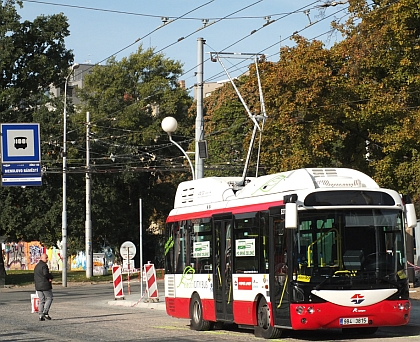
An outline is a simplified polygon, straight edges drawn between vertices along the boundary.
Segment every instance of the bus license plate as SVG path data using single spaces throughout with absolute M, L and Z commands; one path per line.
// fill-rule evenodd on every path
M 351 318 L 340 318 L 340 325 L 353 325 L 364 324 L 368 324 L 368 317 L 353 317 Z

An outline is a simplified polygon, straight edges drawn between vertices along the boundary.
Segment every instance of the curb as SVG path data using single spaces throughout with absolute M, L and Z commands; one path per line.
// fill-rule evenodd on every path
M 118 300 L 108 301 L 107 304 L 113 306 L 121 306 L 125 307 L 142 308 L 160 310 L 166 310 L 165 300 L 157 302 L 142 302 L 142 300 L 137 301 L 122 299 L 124 300 Z

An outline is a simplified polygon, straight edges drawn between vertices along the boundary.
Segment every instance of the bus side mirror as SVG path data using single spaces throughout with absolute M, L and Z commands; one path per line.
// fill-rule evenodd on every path
M 407 227 L 409 228 L 413 228 L 417 226 L 417 219 L 414 204 L 413 204 L 410 196 L 408 195 L 402 195 L 402 199 L 404 204 L 406 220 Z
M 414 204 L 412 203 L 410 203 L 405 205 L 406 216 L 407 224 L 408 228 L 413 228 L 417 226 L 417 219 Z
M 297 204 L 295 203 L 286 203 L 285 206 L 285 228 L 288 229 L 297 229 Z

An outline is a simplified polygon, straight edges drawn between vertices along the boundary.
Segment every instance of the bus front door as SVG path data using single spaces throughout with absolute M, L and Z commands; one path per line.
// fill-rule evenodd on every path
M 213 222 L 214 226 L 214 244 L 215 248 L 214 271 L 214 294 L 216 309 L 216 317 L 217 321 L 233 321 L 232 270 L 232 216 L 228 217 L 224 216 L 224 217 L 214 218 Z
M 290 314 L 290 285 L 292 268 L 290 268 L 292 245 L 291 239 L 292 235 L 290 229 L 285 229 L 284 216 L 281 212 L 284 206 L 280 207 L 274 207 L 270 208 L 270 218 L 269 235 L 270 247 L 269 260 L 271 277 L 270 278 L 270 288 L 274 290 L 270 296 L 274 313 L 274 321 L 275 325 L 286 326 L 291 327 Z

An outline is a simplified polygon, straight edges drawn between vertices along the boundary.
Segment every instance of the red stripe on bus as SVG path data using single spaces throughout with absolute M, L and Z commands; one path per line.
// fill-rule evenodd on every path
M 168 315 L 179 318 L 190 318 L 189 310 L 190 300 L 189 298 L 178 298 L 166 297 L 165 299 L 166 307 L 166 311 Z
M 166 309 L 167 314 L 174 317 L 179 318 L 190 318 L 190 298 L 179 298 L 165 297 Z M 203 310 L 203 319 L 210 321 L 216 321 L 215 306 L 214 299 L 201 299 Z
M 257 311 L 257 306 L 256 308 L 257 302 L 255 301 L 234 301 L 233 304 L 233 309 L 234 319 L 235 323 L 248 325 L 255 326 L 257 325 L 256 315 Z
M 201 299 L 203 308 L 203 319 L 209 321 L 216 321 L 215 303 L 214 299 Z
M 262 203 L 256 203 L 248 205 L 234 207 L 230 207 L 218 209 L 187 213 L 170 216 L 169 215 L 166 221 L 167 223 L 185 220 L 193 218 L 204 218 L 209 217 L 216 214 L 228 213 L 237 214 L 255 211 L 260 211 L 267 210 L 271 207 L 275 206 L 279 206 L 284 204 L 283 200 L 279 201 Z

